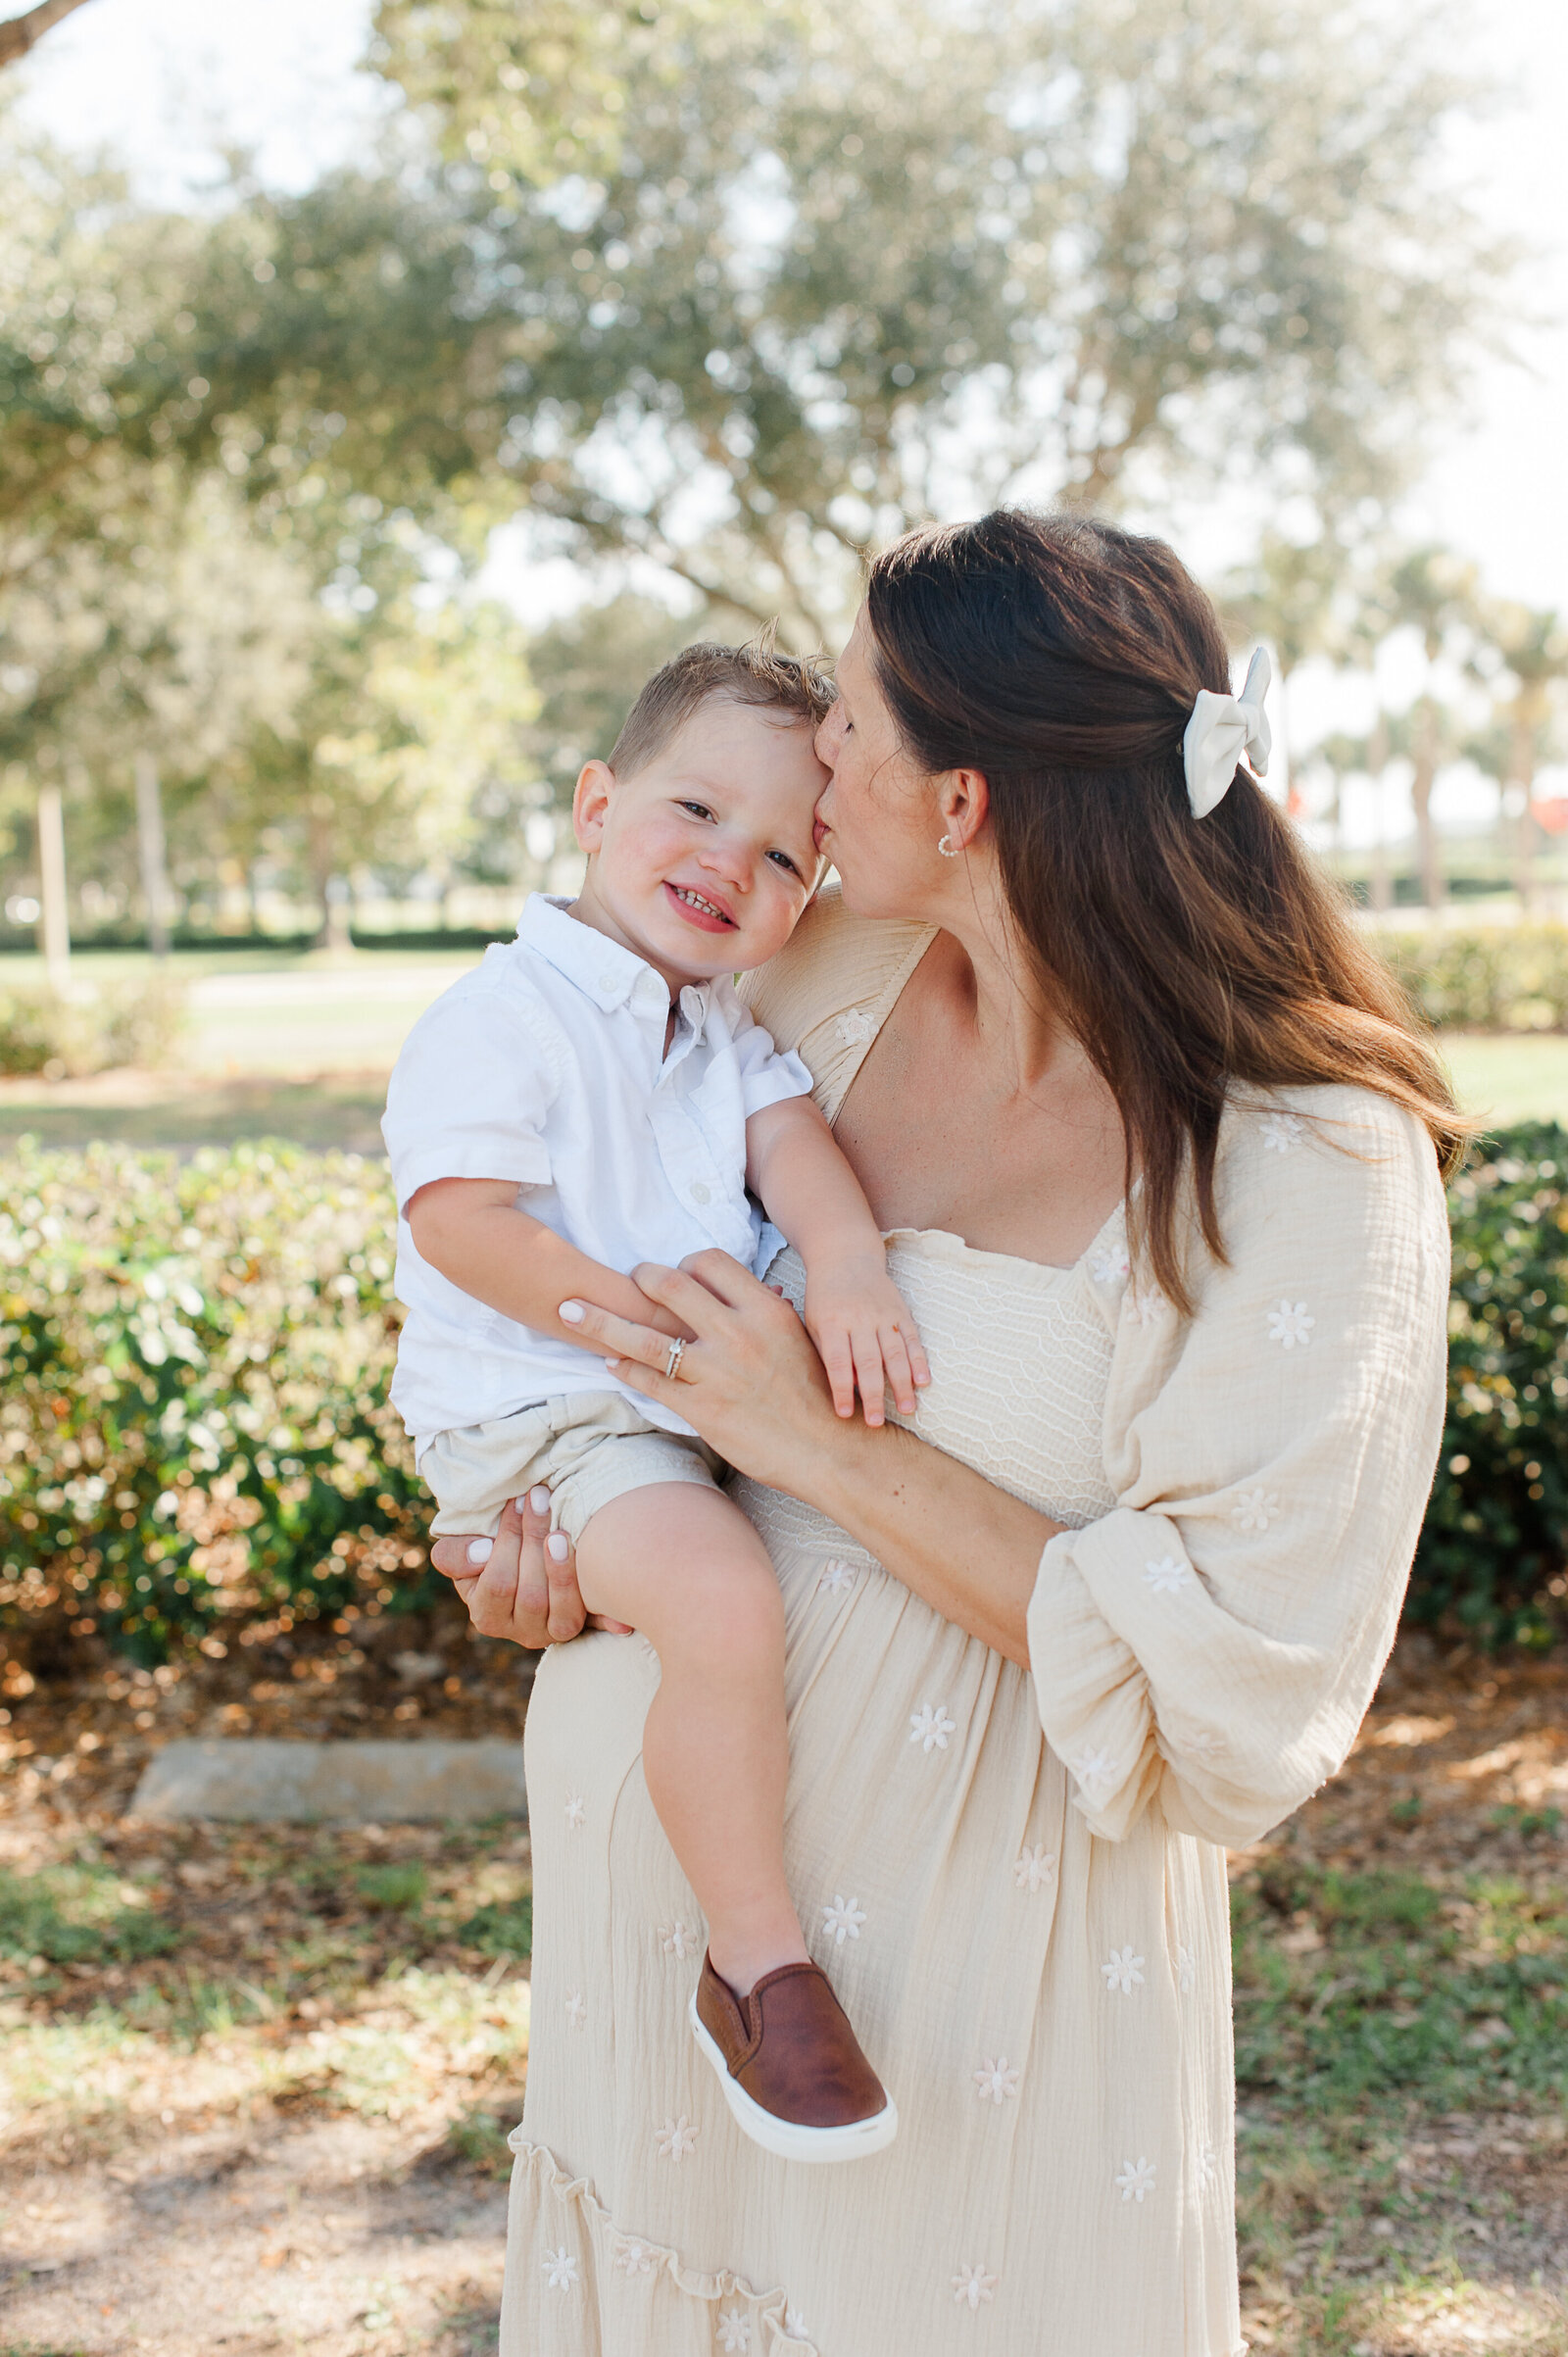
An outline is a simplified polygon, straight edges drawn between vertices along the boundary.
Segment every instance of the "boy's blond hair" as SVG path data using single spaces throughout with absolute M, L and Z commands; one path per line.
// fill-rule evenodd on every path
M 688 647 L 652 675 L 640 692 L 609 756 L 608 766 L 619 777 L 630 776 L 656 760 L 689 719 L 709 701 L 721 701 L 768 711 L 817 727 L 835 700 L 836 690 L 827 675 L 812 663 L 781 652 L 776 645 L 776 624 L 771 624 L 740 647 L 705 642 Z

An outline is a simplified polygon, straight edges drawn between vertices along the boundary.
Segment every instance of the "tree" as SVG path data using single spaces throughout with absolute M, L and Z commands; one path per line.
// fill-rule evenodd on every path
M 422 869 L 449 872 L 485 839 L 501 810 L 517 808 L 537 773 L 527 732 L 539 706 L 529 675 L 525 633 L 513 615 L 493 604 L 455 599 L 423 614 L 408 600 L 360 613 L 346 607 L 324 615 L 305 688 L 286 717 L 261 728 L 236 746 L 212 784 L 220 810 L 222 848 L 247 864 L 263 851 L 273 857 L 293 851 L 322 910 L 322 940 L 336 947 L 346 943 L 352 873 L 382 861 L 407 873 Z
M 84 4 L 86 0 L 39 0 L 37 4 L 19 17 L 0 23 L 0 68 L 15 63 L 27 54 L 46 32 Z
M 1290 689 L 1296 670 L 1312 657 L 1342 652 L 1353 627 L 1356 573 L 1353 554 L 1328 535 L 1300 544 L 1274 532 L 1264 532 L 1252 563 L 1233 573 L 1220 595 L 1221 615 L 1229 634 L 1237 640 L 1264 639 L 1273 651 L 1282 719 L 1285 800 L 1292 816 L 1301 816 L 1303 807 L 1298 781 L 1299 762 L 1296 734 L 1290 723 Z
M 154 758 L 171 792 L 173 852 L 190 868 L 255 846 L 263 798 L 275 843 L 293 837 L 318 891 L 370 851 L 383 811 L 417 864 L 447 828 L 460 849 L 496 697 L 507 698 L 513 732 L 533 713 L 515 625 L 420 614 L 415 597 L 433 571 L 461 575 L 464 556 L 434 537 L 435 520 L 471 559 L 483 543 L 463 397 L 463 322 L 448 263 L 454 214 L 397 186 L 345 175 L 286 204 L 247 190 L 215 221 L 140 212 L 114 173 L 80 171 L 40 143 L 12 142 L 0 155 L 10 205 L 0 269 L 0 756 L 13 841 L 30 859 L 32 788 L 40 780 L 69 790 L 74 872 L 127 895 L 131 773 Z M 465 738 L 450 704 L 460 674 L 479 717 Z M 442 753 L 414 779 L 417 748 L 441 738 Z M 453 325 L 425 327 L 444 303 Z
M 1564 689 L 1568 682 L 1568 623 L 1553 611 L 1534 609 L 1514 602 L 1494 602 L 1485 611 L 1486 636 L 1479 666 L 1492 680 L 1496 717 L 1506 731 L 1507 753 L 1504 786 L 1516 789 L 1515 833 L 1516 885 L 1527 912 L 1535 898 L 1535 860 L 1540 841 L 1540 824 L 1531 809 L 1537 771 L 1560 746 L 1564 712 Z
M 1388 498 L 1417 457 L 1422 419 L 1450 389 L 1499 260 L 1444 181 L 1443 127 L 1469 93 L 1433 39 L 1370 7 L 1200 0 L 1082 11 L 1065 0 L 999 0 L 981 37 L 941 0 L 516 10 L 490 0 L 381 0 L 377 61 L 434 120 L 475 221 L 475 292 L 498 353 L 508 420 L 488 455 L 535 513 L 583 553 L 639 553 L 752 615 L 784 610 L 798 638 L 823 636 L 843 618 L 864 546 L 917 517 L 1023 494 L 1124 506 L 1249 475 L 1329 518 Z
M 1412 627 L 1420 634 L 1428 676 L 1426 686 L 1412 708 L 1405 732 L 1412 768 L 1412 802 L 1416 823 L 1421 896 L 1426 907 L 1437 908 L 1446 894 L 1441 853 L 1430 807 L 1439 766 L 1462 748 L 1463 728 L 1433 694 L 1432 671 L 1446 651 L 1462 657 L 1478 626 L 1478 574 L 1475 566 L 1439 548 L 1423 547 L 1407 553 L 1389 568 L 1382 602 L 1390 629 Z

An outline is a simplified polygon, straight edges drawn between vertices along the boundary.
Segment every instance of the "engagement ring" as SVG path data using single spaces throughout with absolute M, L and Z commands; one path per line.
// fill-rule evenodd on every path
M 676 1378 L 686 1345 L 683 1339 L 676 1338 L 670 1342 L 664 1372 L 667 1381 Z

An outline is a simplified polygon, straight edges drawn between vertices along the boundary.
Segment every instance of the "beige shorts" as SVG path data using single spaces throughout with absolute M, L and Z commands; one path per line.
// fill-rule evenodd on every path
M 420 1454 L 416 1470 L 439 1503 L 432 1534 L 496 1534 L 506 1501 L 542 1483 L 552 1491 L 552 1526 L 564 1529 L 575 1547 L 590 1516 L 615 1498 L 643 1488 L 677 1482 L 716 1489 L 723 1463 L 706 1445 L 652 1425 L 622 1393 L 578 1393 L 533 1403 L 506 1417 L 439 1434 Z

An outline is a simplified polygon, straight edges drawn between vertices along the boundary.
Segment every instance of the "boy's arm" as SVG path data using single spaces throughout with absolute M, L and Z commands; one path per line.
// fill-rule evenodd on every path
M 807 1269 L 806 1323 L 822 1358 L 839 1415 L 853 1415 L 857 1383 L 867 1423 L 882 1423 L 884 1381 L 891 1384 L 901 1413 L 914 1413 L 915 1388 L 931 1379 L 914 1320 L 887 1273 L 884 1244 L 866 1198 L 820 1112 L 804 1095 L 762 1109 L 747 1120 L 748 1181 L 772 1219 L 799 1252 Z
M 515 1207 L 516 1186 L 508 1180 L 446 1178 L 427 1183 L 408 1203 L 406 1214 L 418 1254 L 454 1285 L 502 1314 L 547 1336 L 584 1348 L 579 1331 L 560 1318 L 560 1303 L 578 1299 L 675 1337 L 689 1332 L 668 1311 L 651 1302 L 631 1279 L 597 1262 L 541 1222 Z
M 864 1194 L 818 1108 L 809 1097 L 798 1096 L 754 1113 L 747 1122 L 748 1184 L 810 1270 L 830 1263 L 864 1262 L 882 1270 L 885 1258 L 881 1236 Z

